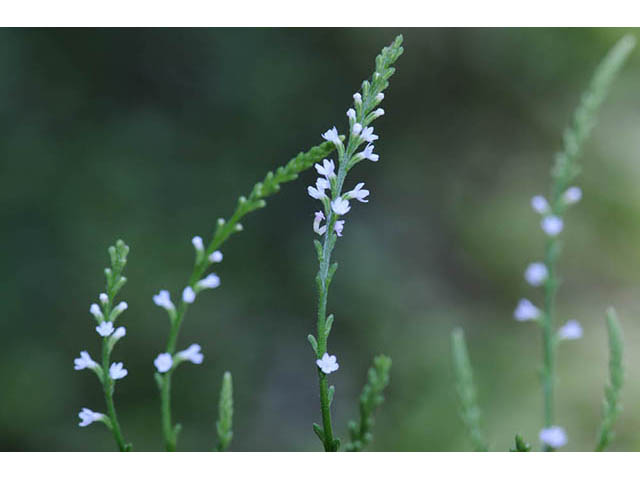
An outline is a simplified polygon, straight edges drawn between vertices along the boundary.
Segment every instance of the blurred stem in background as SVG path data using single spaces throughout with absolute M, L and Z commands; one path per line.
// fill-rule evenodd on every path
M 554 334 L 555 324 L 555 301 L 559 282 L 556 267 L 561 247 L 558 235 L 563 227 L 562 216 L 568 206 L 578 200 L 580 196 L 570 195 L 570 185 L 581 170 L 577 163 L 583 146 L 594 126 L 598 110 L 610 89 L 611 85 L 635 44 L 635 39 L 631 36 L 625 36 L 610 50 L 598 66 L 587 91 L 582 95 L 581 101 L 573 117 L 572 122 L 565 132 L 563 138 L 563 150 L 555 156 L 555 164 L 552 170 L 552 186 L 549 207 L 540 213 L 546 216 L 542 221 L 543 228 L 548 235 L 545 257 L 547 276 L 545 284 L 545 293 L 544 310 L 541 322 L 543 337 L 543 357 L 542 378 L 544 405 L 544 428 L 552 427 L 555 423 L 554 402 L 556 349 L 559 338 Z M 552 450 L 552 446 L 546 445 L 545 450 Z
M 212 262 L 211 257 L 231 235 L 242 230 L 242 226 L 239 222 L 245 215 L 252 211 L 266 206 L 265 198 L 278 192 L 282 183 L 288 182 L 296 179 L 301 172 L 309 168 L 316 162 L 333 151 L 334 145 L 330 142 L 325 142 L 304 153 L 300 153 L 285 165 L 278 168 L 275 173 L 269 172 L 263 181 L 255 184 L 248 197 L 239 197 L 236 209 L 229 220 L 219 219 L 212 239 L 205 251 L 197 253 L 194 268 L 190 276 L 187 287 L 197 292 L 199 283 Z M 180 430 L 180 425 L 173 425 L 171 417 L 171 377 L 175 367 L 171 367 L 166 373 L 156 373 L 156 380 L 160 389 L 161 405 L 162 428 L 166 450 L 175 451 L 177 443 L 177 436 Z M 176 312 L 169 309 L 170 325 L 170 330 L 165 352 L 173 357 L 175 353 L 179 331 L 187 311 L 188 304 L 192 302 L 186 302 L 183 296 Z

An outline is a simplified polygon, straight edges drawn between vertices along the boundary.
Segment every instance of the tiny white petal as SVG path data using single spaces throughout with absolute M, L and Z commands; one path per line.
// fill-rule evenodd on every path
M 540 214 L 544 214 L 548 212 L 550 208 L 548 202 L 542 195 L 537 195 L 531 198 L 531 205 L 534 210 L 535 211 Z
M 206 277 L 198 282 L 198 287 L 201 289 L 211 289 L 216 288 L 221 284 L 220 279 L 218 275 L 211 273 Z
M 535 320 L 541 315 L 541 311 L 536 307 L 527 299 L 521 299 L 518 304 L 514 312 L 514 316 L 517 321 L 524 321 Z
M 104 337 L 111 335 L 114 331 L 113 323 L 110 321 L 106 322 L 103 322 L 98 326 L 96 328 L 97 333 L 101 336 Z
M 379 159 L 379 155 L 373 153 L 374 148 L 374 144 L 368 144 L 365 148 L 359 155 L 362 155 L 362 158 L 368 159 L 376 163 Z
M 81 420 L 79 424 L 80 427 L 85 427 L 96 421 L 102 420 L 104 418 L 104 414 L 97 412 L 95 412 L 87 408 L 82 408 L 78 415 Z
M 194 236 L 192 239 L 192 243 L 196 251 L 200 252 L 204 250 L 204 246 L 202 238 L 199 236 Z
M 334 230 L 337 236 L 340 237 L 342 236 L 343 228 L 344 230 L 344 225 L 345 221 L 343 220 L 337 220 L 334 225 Z M 326 228 L 326 227 L 327 226 L 323 227 Z
M 554 215 L 550 215 L 543 218 L 541 222 L 541 227 L 545 233 L 549 236 L 556 236 L 563 231 L 563 220 L 559 217 Z
M 121 326 L 117 328 L 111 337 L 117 340 L 125 336 L 126 334 L 126 328 L 122 326 Z
M 109 372 L 110 377 L 114 380 L 122 379 L 123 378 L 128 374 L 127 370 L 123 368 L 123 363 L 121 362 L 117 362 L 119 363 L 113 362 L 110 367 Z
M 220 263 L 223 259 L 223 254 L 219 251 L 215 250 L 211 255 L 210 254 L 208 258 L 211 263 Z
M 196 297 L 195 291 L 194 291 L 192 287 L 188 286 L 183 290 L 183 294 L 182 297 L 184 302 L 190 304 L 194 302 Z
M 335 178 L 335 165 L 334 160 L 324 159 L 322 164 L 315 164 L 315 168 L 319 175 L 321 175 L 328 179 Z
M 374 128 L 372 127 L 368 127 L 362 130 L 361 136 L 363 139 L 369 143 L 371 143 L 379 138 L 377 135 L 373 134 Z
M 385 113 L 384 109 L 380 108 L 379 108 L 374 111 L 374 114 L 376 118 L 377 118 L 385 114 Z
M 203 355 L 201 352 L 201 346 L 197 344 L 193 344 L 185 350 L 178 352 L 177 355 L 181 359 L 190 361 L 195 364 L 201 364 L 203 361 Z
M 366 203 L 369 201 L 365 199 L 370 194 L 369 190 L 363 189 L 364 183 L 358 183 L 354 189 L 347 193 L 348 196 L 361 202 Z
M 82 370 L 88 368 L 94 368 L 98 366 L 98 365 L 90 356 L 87 351 L 80 351 L 80 357 L 74 359 L 74 370 Z
M 316 189 L 320 191 L 323 191 L 330 188 L 330 181 L 323 177 L 319 177 L 316 181 Z
M 159 373 L 164 373 L 170 370 L 173 364 L 173 359 L 170 353 L 160 353 L 154 361 L 154 365 Z
M 363 128 L 361 124 L 359 123 L 355 123 L 353 126 L 352 131 L 354 135 L 359 135 Z
M 103 293 L 100 293 L 99 298 L 100 302 L 104 305 L 106 305 L 107 304 L 109 299 L 107 294 Z
M 325 140 L 330 141 L 337 145 L 341 145 L 342 141 L 340 140 L 338 132 L 335 126 L 333 128 L 326 131 L 322 136 Z
M 90 307 L 90 313 L 99 321 L 103 319 L 104 317 L 102 312 L 99 306 L 95 303 L 92 303 Z
M 353 96 L 353 98 L 356 104 L 361 104 L 362 102 L 362 98 L 360 93 L 355 93 Z
M 321 200 L 327 197 L 323 190 L 320 190 L 315 187 L 311 186 L 307 186 L 308 195 L 311 197 L 318 200 Z
M 348 118 L 354 121 L 355 121 L 356 117 L 356 113 L 354 109 L 353 108 L 349 108 L 351 109 L 348 109 L 346 114 Z
M 123 301 L 122 301 L 114 308 L 114 312 L 116 312 L 116 314 L 122 313 L 123 311 L 127 310 L 128 306 L 127 302 Z
M 376 95 L 376 99 L 379 101 L 382 101 L 384 98 L 384 93 L 381 92 Z
M 562 427 L 556 426 L 552 426 L 550 427 L 542 429 L 539 434 L 539 438 L 542 443 L 549 446 L 553 448 L 559 448 L 567 444 L 567 435 L 565 431 Z
M 331 206 L 334 212 L 338 215 L 343 215 L 349 212 L 350 208 L 349 201 L 341 197 L 339 197 L 331 202 Z
M 558 332 L 559 339 L 572 340 L 582 338 L 583 330 L 579 322 L 575 320 L 569 320 L 566 324 L 561 327 Z
M 316 359 L 316 364 L 321 370 L 324 374 L 329 374 L 339 369 L 339 365 L 336 360 L 336 356 L 327 354 L 329 353 L 324 353 L 321 359 Z
M 321 211 L 316 211 L 314 217 L 313 228 L 314 232 L 320 235 L 323 235 L 326 231 L 326 225 L 320 227 L 320 223 L 325 219 L 324 213 Z
M 580 188 L 576 186 L 572 186 L 565 191 L 563 195 L 563 199 L 565 203 L 569 205 L 574 204 L 580 201 L 582 197 L 582 192 Z
M 534 262 L 529 265 L 526 270 L 524 275 L 526 280 L 530 285 L 535 286 L 540 286 L 547 280 L 548 276 L 548 272 L 547 268 L 544 263 L 538 262 Z
M 170 293 L 166 290 L 161 290 L 159 293 L 153 296 L 153 300 L 156 305 L 161 307 L 169 311 L 174 311 L 175 307 L 170 298 Z

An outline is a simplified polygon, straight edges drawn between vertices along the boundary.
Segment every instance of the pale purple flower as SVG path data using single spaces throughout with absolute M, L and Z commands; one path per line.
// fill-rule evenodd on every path
M 535 286 L 540 286 L 547 280 L 548 276 L 548 272 L 547 268 L 544 263 L 539 262 L 535 262 L 528 265 L 524 275 L 526 280 L 530 285 Z
M 201 252 L 204 251 L 204 246 L 202 238 L 199 236 L 194 236 L 192 239 L 192 243 L 197 252 Z
M 169 292 L 166 290 L 161 290 L 159 293 L 153 296 L 153 301 L 156 305 L 165 309 L 169 311 L 175 311 L 175 307 L 172 301 L 171 301 Z
M 575 186 L 570 187 L 564 192 L 563 197 L 564 202 L 568 205 L 574 204 L 580 201 L 582 197 L 582 192 L 580 187 Z
M 216 288 L 221 284 L 220 279 L 218 275 L 211 273 L 206 277 L 198 282 L 197 285 L 198 289 L 211 289 Z
M 80 427 L 85 427 L 89 425 L 94 422 L 103 420 L 105 417 L 105 415 L 101 413 L 93 411 L 87 408 L 82 408 L 78 415 L 81 420 L 79 424 Z
M 517 321 L 524 321 L 535 320 L 541 315 L 541 311 L 536 307 L 527 299 L 521 299 L 518 304 L 514 312 L 514 316 Z
M 74 359 L 74 370 L 82 370 L 88 368 L 93 369 L 99 365 L 90 357 L 87 351 L 80 351 L 80 357 Z
M 355 93 L 353 96 L 354 101 L 356 105 L 358 105 L 362 103 L 362 98 L 360 93 Z
M 104 337 L 111 335 L 114 331 L 114 329 L 113 322 L 109 321 L 107 322 L 103 322 L 98 326 L 96 328 L 97 333 L 101 336 Z
M 95 303 L 92 303 L 90 307 L 90 312 L 94 317 L 99 322 L 103 320 L 104 316 L 99 306 Z
M 374 144 L 368 144 L 365 148 L 359 155 L 361 155 L 363 159 L 368 159 L 376 163 L 379 159 L 379 155 L 373 153 L 374 148 Z
M 344 225 L 345 221 L 343 220 L 337 220 L 334 224 L 334 230 L 337 236 L 340 237 L 342 236 L 343 228 L 344 230 Z
M 123 378 L 127 376 L 128 372 L 129 371 L 123 368 L 123 363 L 121 362 L 115 362 L 110 365 L 109 373 L 110 377 L 114 380 L 118 380 Z
M 126 310 L 127 310 L 128 306 L 127 302 L 123 301 L 116 305 L 113 310 L 111 314 L 117 316 Z
M 330 141 L 337 145 L 341 145 L 342 143 L 339 137 L 338 131 L 337 130 L 335 126 L 333 128 L 326 131 L 322 136 L 325 140 Z
M 328 179 L 334 178 L 336 176 L 335 171 L 335 165 L 333 160 L 324 159 L 322 164 L 315 164 L 315 168 L 318 174 L 323 176 Z
M 559 448 L 567 444 L 567 435 L 565 431 L 562 427 L 558 426 L 550 426 L 552 427 L 543 428 L 539 433 L 539 438 L 542 443 L 550 447 L 555 448 Z
M 377 135 L 373 134 L 374 128 L 372 127 L 368 127 L 362 130 L 361 136 L 366 142 L 371 143 L 379 138 Z
M 326 231 L 326 225 L 320 226 L 320 224 L 325 218 L 324 213 L 321 211 L 316 211 L 315 214 L 314 218 L 313 227 L 314 232 L 320 235 L 323 235 Z
M 343 215 L 349 212 L 350 208 L 349 201 L 342 197 L 339 197 L 331 202 L 331 206 L 334 212 L 338 215 Z
M 369 190 L 363 189 L 364 183 L 362 182 L 357 184 L 355 188 L 346 194 L 351 198 L 355 199 L 361 202 L 366 203 L 369 201 L 365 199 L 369 196 Z
M 379 102 L 383 100 L 384 98 L 384 93 L 381 92 L 376 95 L 376 98 Z
M 112 336 L 113 339 L 118 340 L 126 335 L 126 328 L 122 326 L 119 326 L 115 331 Z
M 324 353 L 322 358 L 316 360 L 316 365 L 321 369 L 324 374 L 329 374 L 339 369 L 339 365 L 336 360 L 336 356 L 327 354 L 329 353 Z
M 575 320 L 569 320 L 559 329 L 558 334 L 558 338 L 566 340 L 572 340 L 582 338 L 583 330 L 579 322 Z
M 104 305 L 105 305 L 108 303 L 109 299 L 108 295 L 105 293 L 100 293 L 99 298 L 100 302 Z
M 330 181 L 323 177 L 319 177 L 316 181 L 316 188 L 323 191 L 330 188 Z
M 160 353 L 154 361 L 154 365 L 159 373 L 164 373 L 170 370 L 173 364 L 173 359 L 170 353 Z
M 349 108 L 346 113 L 347 116 L 350 120 L 355 121 L 356 117 L 356 113 L 354 109 L 353 108 Z
M 354 135 L 359 135 L 363 128 L 361 124 L 359 123 L 355 123 L 353 126 L 352 131 Z
M 208 258 L 211 263 L 220 263 L 223 259 L 223 255 L 220 251 L 216 250 L 211 255 L 210 254 Z
M 544 214 L 548 212 L 550 208 L 548 202 L 542 195 L 537 195 L 531 198 L 531 205 L 534 211 L 540 214 Z
M 322 200 L 322 199 L 326 198 L 326 195 L 322 189 L 318 189 L 317 187 L 309 186 L 307 187 L 308 195 L 311 197 L 318 200 Z
M 203 361 L 203 355 L 201 352 L 201 346 L 197 344 L 193 344 L 185 350 L 178 352 L 177 355 L 180 359 L 190 361 L 195 364 L 201 364 Z
M 385 114 L 385 113 L 384 109 L 380 108 L 377 108 L 373 113 L 375 118 L 377 118 Z
M 188 286 L 183 290 L 182 298 L 184 302 L 190 304 L 194 302 L 196 297 L 196 294 L 192 287 Z
M 541 222 L 541 227 L 545 233 L 549 236 L 553 237 L 557 235 L 562 232 L 563 228 L 563 220 L 559 217 L 554 215 L 550 215 L 543 218 Z

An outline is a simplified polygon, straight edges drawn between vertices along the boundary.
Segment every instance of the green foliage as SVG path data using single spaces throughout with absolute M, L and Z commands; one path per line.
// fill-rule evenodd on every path
M 403 52 L 402 44 L 403 38 L 399 34 L 392 44 L 382 49 L 375 62 L 375 70 L 370 80 L 363 81 L 361 91 L 354 94 L 354 103 L 349 120 L 349 136 L 345 147 L 342 137 L 335 141 L 338 157 L 338 171 L 330 180 L 331 199 L 325 195 L 322 199 L 326 229 L 322 243 L 314 241 L 319 267 L 316 279 L 318 294 L 317 340 L 308 337 L 317 359 L 321 359 L 327 352 L 328 337 L 333 323 L 333 315 L 327 316 L 327 304 L 329 288 L 338 265 L 331 262 L 331 256 L 338 237 L 334 229 L 339 216 L 331 209 L 331 200 L 344 199 L 342 189 L 348 171 L 365 158 L 363 152 L 355 152 L 366 140 L 352 129 L 356 123 L 360 125 L 360 131 L 364 131 L 384 111 L 375 109 L 384 98 L 383 92 L 389 85 L 388 79 L 396 72 L 392 66 Z M 333 393 L 329 387 L 326 374 L 318 367 L 318 373 L 322 420 L 322 427 L 314 424 L 314 430 L 323 443 L 325 451 L 337 451 L 341 440 L 334 438 L 330 410 Z
M 219 404 L 219 418 L 216 424 L 218 438 L 217 451 L 226 451 L 233 437 L 232 425 L 233 415 L 233 392 L 232 377 L 230 372 L 225 372 L 220 393 Z
M 372 435 L 371 431 L 374 425 L 374 415 L 376 410 L 384 401 L 383 391 L 389 385 L 389 373 L 392 362 L 390 357 L 383 355 L 374 357 L 373 366 L 369 369 L 367 381 L 360 396 L 359 404 L 360 416 L 359 421 L 351 421 L 349 424 L 350 442 L 345 445 L 346 451 L 363 451 L 372 440 Z
M 530 452 L 531 450 L 531 445 L 524 440 L 519 434 L 516 434 L 515 439 L 515 447 L 510 449 L 510 452 Z
M 476 451 L 487 451 L 488 447 L 480 426 L 480 410 L 477 404 L 476 392 L 473 380 L 472 369 L 469 358 L 463 330 L 457 327 L 451 334 L 451 342 L 453 366 L 460 409 L 460 416 L 467 430 L 472 443 Z
M 609 383 L 605 388 L 602 413 L 602 420 L 599 431 L 597 440 L 596 451 L 604 451 L 614 437 L 613 426 L 622 408 L 619 401 L 620 394 L 624 381 L 623 354 L 623 342 L 622 333 L 615 310 L 612 307 L 607 310 L 607 318 L 606 318 L 609 343 Z
M 577 160 L 581 153 L 583 145 L 588 138 L 596 122 L 596 116 L 601 105 L 608 93 L 613 82 L 635 45 L 636 41 L 632 35 L 627 35 L 620 40 L 607 54 L 597 67 L 588 88 L 581 97 L 581 101 L 574 114 L 571 125 L 566 129 L 563 139 L 563 151 L 557 154 L 552 172 L 554 183 L 552 198 L 555 213 L 562 208 L 560 197 L 580 171 Z

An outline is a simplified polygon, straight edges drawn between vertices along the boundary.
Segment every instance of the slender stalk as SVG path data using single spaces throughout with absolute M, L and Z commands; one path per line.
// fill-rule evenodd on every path
M 211 265 L 208 261 L 208 257 L 222 246 L 231 235 L 242 230 L 242 226 L 239 222 L 247 214 L 266 205 L 265 198 L 278 192 L 282 183 L 288 182 L 296 179 L 299 173 L 309 168 L 317 161 L 330 153 L 336 147 L 330 142 L 325 142 L 305 152 L 301 152 L 285 165 L 278 168 L 275 173 L 269 172 L 263 180 L 255 185 L 248 197 L 240 197 L 236 208 L 229 221 L 219 218 L 214 235 L 206 250 L 195 263 L 187 284 L 193 288 Z M 157 377 L 160 388 L 161 406 L 161 422 L 166 451 L 175 451 L 177 444 L 177 434 L 180 426 L 173 426 L 171 415 L 171 378 L 174 368 L 164 374 Z M 181 299 L 174 318 L 171 318 L 170 329 L 165 351 L 173 356 L 176 350 L 179 333 L 187 311 L 188 304 Z
M 111 378 L 109 374 L 110 353 L 108 343 L 108 339 L 104 337 L 102 348 L 102 365 L 104 377 L 103 386 L 104 395 L 107 408 L 107 414 L 110 420 L 110 426 L 116 442 L 120 451 L 129 451 L 130 447 L 126 443 L 121 432 L 121 429 L 117 417 L 113 396 L 115 383 Z

